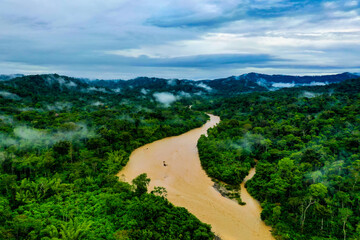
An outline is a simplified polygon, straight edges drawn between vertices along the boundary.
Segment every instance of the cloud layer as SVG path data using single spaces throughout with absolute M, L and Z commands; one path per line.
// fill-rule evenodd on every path
M 0 9 L 0 73 L 22 73 L 26 74 L 54 72 L 74 76 L 96 78 L 131 78 L 141 75 L 175 78 L 213 78 L 240 74 L 251 71 L 268 73 L 303 74 L 319 74 L 345 71 L 360 72 L 360 3 L 355 0 L 334 1 L 288 0 L 239 0 L 200 0 L 196 1 L 184 0 L 131 1 L 125 0 L 110 0 L 105 2 L 98 0 L 89 1 L 81 0 L 75 1 L 65 0 L 43 1 L 3 0 Z

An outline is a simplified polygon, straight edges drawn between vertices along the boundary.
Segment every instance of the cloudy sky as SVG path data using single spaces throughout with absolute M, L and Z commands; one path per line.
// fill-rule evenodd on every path
M 57 73 L 71 76 L 108 79 L 113 78 L 127 79 L 139 76 L 152 76 L 170 78 L 181 78 L 202 79 L 223 77 L 251 72 L 291 74 L 295 75 L 349 72 L 360 72 L 360 0 L 341 0 L 337 1 L 307 0 L 179 0 L 51 0 L 0 0 L 0 74 L 19 73 L 29 74 L 46 73 Z

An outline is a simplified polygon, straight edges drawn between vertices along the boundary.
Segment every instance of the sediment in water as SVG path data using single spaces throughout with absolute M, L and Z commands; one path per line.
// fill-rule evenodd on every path
M 135 150 L 131 155 L 128 163 L 121 172 L 116 175 L 122 179 L 129 182 L 141 173 L 146 173 L 151 180 L 149 190 L 150 191 L 156 186 L 166 187 L 167 193 L 167 199 L 175 205 L 184 207 L 188 210 L 203 222 L 211 224 L 215 234 L 223 240 L 237 240 L 246 239 L 259 240 L 274 239 L 270 232 L 271 228 L 265 225 L 260 218 L 261 208 L 258 202 L 250 196 L 244 187 L 244 184 L 241 185 L 241 195 L 242 201 L 246 202 L 246 205 L 242 206 L 232 200 L 224 197 L 213 188 L 213 183 L 201 167 L 197 149 L 197 141 L 202 134 L 206 134 L 208 128 L 212 127 L 220 122 L 220 118 L 210 114 L 210 119 L 206 124 L 199 128 L 190 131 L 179 136 L 166 138 L 146 145 Z M 252 169 L 246 180 L 251 178 L 255 173 L 255 169 Z

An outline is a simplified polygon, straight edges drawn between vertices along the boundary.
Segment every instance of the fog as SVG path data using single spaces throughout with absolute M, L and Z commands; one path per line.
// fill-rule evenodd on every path
M 313 98 L 320 95 L 320 94 L 307 91 L 305 91 L 299 96 L 302 97 L 309 98 Z
M 0 115 L 0 118 L 4 123 L 9 124 L 13 124 L 14 121 L 12 116 L 2 115 Z
M 154 93 L 153 95 L 156 100 L 157 101 L 165 105 L 165 106 L 169 106 L 169 105 L 177 100 L 177 98 L 174 94 L 166 92 L 161 92 L 159 93 Z
M 81 90 L 84 92 L 96 91 L 99 92 L 108 93 L 108 91 L 104 88 L 90 87 L 86 89 Z
M 212 92 L 212 88 L 207 85 L 203 83 L 199 83 L 201 84 L 197 84 L 197 86 L 202 88 L 210 92 L 211 90 Z
M 6 91 L 0 91 L 0 96 L 6 99 L 19 100 L 22 98 L 17 95 Z
M 185 97 L 191 97 L 191 94 L 183 91 L 179 91 L 178 94 L 178 96 Z
M 97 101 L 93 103 L 90 105 L 97 106 L 102 106 L 105 104 L 99 101 Z
M 167 80 L 168 85 L 172 86 L 176 86 L 177 82 L 176 83 L 176 79 L 171 79 Z
M 141 93 L 145 95 L 149 93 L 149 90 L 148 90 L 144 88 L 143 87 L 140 91 Z
M 70 102 L 56 102 L 53 104 L 46 105 L 46 109 L 50 111 L 54 110 L 57 111 L 67 109 L 71 109 L 72 105 Z
M 49 85 L 54 85 L 52 84 L 57 83 L 61 86 L 59 87 L 62 87 L 64 86 L 68 88 L 77 87 L 77 84 L 75 82 L 71 81 L 67 81 L 63 78 L 61 77 L 49 76 L 45 79 L 46 81 Z
M 272 87 L 279 88 L 287 88 L 294 87 L 295 85 L 294 81 L 293 83 L 283 83 L 279 82 L 281 83 L 274 83 L 273 82 Z
M 96 136 L 94 129 L 90 129 L 84 124 L 66 123 L 68 124 L 63 124 L 63 129 L 52 132 L 49 130 L 41 130 L 33 128 L 26 126 L 18 126 L 14 128 L 12 135 L 0 134 L 0 147 L 7 147 L 11 145 L 15 145 L 21 148 L 34 147 L 49 147 L 57 142 L 62 141 L 70 141 L 79 140 Z

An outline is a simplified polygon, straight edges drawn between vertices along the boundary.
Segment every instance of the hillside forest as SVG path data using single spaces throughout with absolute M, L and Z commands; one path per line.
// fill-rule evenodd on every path
M 209 176 L 233 187 L 238 187 L 250 169 L 256 165 L 256 176 L 247 182 L 246 186 L 251 195 L 261 202 L 262 209 L 261 218 L 273 228 L 273 235 L 278 239 L 360 239 L 360 105 L 360 80 L 350 80 L 342 83 L 321 87 L 306 87 L 280 90 L 273 92 L 244 94 L 235 97 L 219 99 L 199 105 L 198 109 L 212 109 L 213 113 L 219 115 L 222 120 L 217 127 L 209 131 L 208 137 L 202 136 L 198 143 L 201 163 Z
M 277 239 L 321 240 L 338 239 L 360 239 L 360 79 L 352 79 L 324 86 L 303 86 L 279 89 L 253 88 L 239 83 L 238 91 L 222 85 L 209 87 L 189 82 L 141 79 L 125 86 L 116 82 L 86 81 L 53 74 L 45 75 L 21 76 L 0 81 L 0 239 L 215 239 L 210 225 L 201 222 L 184 208 L 176 207 L 166 199 L 166 189 L 159 187 L 150 192 L 146 189 L 150 181 L 146 174 L 139 175 L 131 184 L 121 181 L 115 176 L 126 164 L 132 151 L 141 146 L 165 137 L 179 135 L 204 124 L 209 117 L 204 113 L 211 113 L 221 117 L 221 122 L 198 140 L 198 149 L 202 167 L 214 181 L 236 190 L 252 167 L 256 167 L 256 175 L 245 184 L 250 194 L 262 204 L 261 219 L 271 226 L 273 236 Z M 241 201 L 241 196 L 237 196 L 240 204 L 246 204 Z M 242 80 L 232 79 L 232 84 Z
M 177 135 L 202 125 L 209 118 L 205 114 L 192 110 L 181 104 L 175 104 L 170 107 L 155 103 L 153 99 L 130 97 L 88 89 L 78 83 L 77 89 L 67 88 L 69 81 L 48 77 L 35 76 L 16 79 L 9 84 L 2 84 L 2 96 L 0 106 L 0 239 L 210 239 L 214 236 L 209 225 L 202 223 L 185 209 L 173 206 L 165 197 L 167 192 L 160 188 L 147 194 L 147 186 L 150 180 L 145 174 L 140 175 L 130 184 L 119 181 L 115 175 L 127 162 L 132 151 L 141 145 L 169 136 Z

